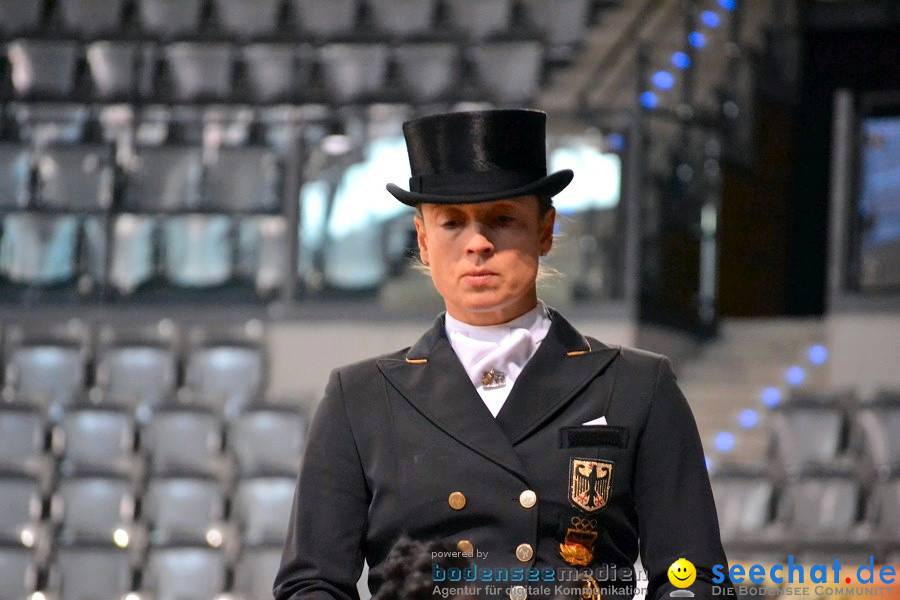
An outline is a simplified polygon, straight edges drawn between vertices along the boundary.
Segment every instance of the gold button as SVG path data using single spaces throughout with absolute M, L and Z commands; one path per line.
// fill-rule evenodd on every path
M 474 555 L 474 546 L 469 540 L 463 539 L 458 542 L 456 546 L 457 550 L 465 554 Z
M 519 497 L 519 502 L 522 507 L 526 508 L 531 508 L 535 505 L 537 500 L 536 493 L 532 490 L 529 489 L 522 492 Z
M 526 600 L 528 595 L 527 590 L 524 586 L 520 585 L 515 585 L 510 588 L 509 592 L 509 596 L 510 600 Z
M 534 552 L 532 546 L 528 544 L 520 544 L 516 549 L 516 556 L 519 561 L 523 562 L 527 562 L 531 560 L 533 556 Z
M 450 494 L 448 498 L 448 502 L 451 508 L 455 510 L 459 510 L 463 509 L 466 504 L 466 497 L 461 492 L 455 491 Z

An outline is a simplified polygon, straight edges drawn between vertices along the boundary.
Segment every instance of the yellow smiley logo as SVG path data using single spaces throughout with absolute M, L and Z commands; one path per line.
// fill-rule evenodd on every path
M 667 573 L 670 583 L 678 588 L 686 588 L 693 584 L 696 578 L 696 570 L 693 564 L 685 558 L 678 558 L 669 568 Z

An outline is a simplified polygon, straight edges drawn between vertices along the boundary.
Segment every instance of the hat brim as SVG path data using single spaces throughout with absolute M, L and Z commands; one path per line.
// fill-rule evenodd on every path
M 481 194 L 435 194 L 411 192 L 391 183 L 386 184 L 386 190 L 401 202 L 410 206 L 416 206 L 423 203 L 440 204 L 458 204 L 479 203 L 530 195 L 551 197 L 559 193 L 572 181 L 574 174 L 572 170 L 564 169 L 536 180 L 526 185 L 511 189 L 495 191 Z

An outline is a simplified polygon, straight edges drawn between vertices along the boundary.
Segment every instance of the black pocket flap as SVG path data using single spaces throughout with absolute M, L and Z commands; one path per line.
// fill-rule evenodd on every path
M 593 446 L 611 446 L 626 449 L 628 441 L 628 429 L 623 427 L 604 425 L 567 426 L 560 429 L 560 448 L 584 447 Z

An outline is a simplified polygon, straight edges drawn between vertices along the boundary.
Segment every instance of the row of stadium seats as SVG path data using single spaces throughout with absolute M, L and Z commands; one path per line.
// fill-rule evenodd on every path
M 48 31 L 91 37 L 128 32 L 157 36 L 183 36 L 210 31 L 238 37 L 254 37 L 277 33 L 321 39 L 361 32 L 374 32 L 390 36 L 433 35 L 442 30 L 478 38 L 494 33 L 526 28 L 542 33 L 553 45 L 576 44 L 586 29 L 593 8 L 590 0 L 330 0 L 326 2 L 314 0 L 212 0 L 57 0 L 46 5 L 39 0 L 3 0 L 0 4 L 0 33 L 8 34 Z
M 111 544 L 85 543 L 62 544 L 55 549 L 47 567 L 41 567 L 34 549 L 0 542 L 0 597 L 11 600 L 49 598 L 64 600 L 81 600 L 108 598 L 139 600 L 143 597 L 164 599 L 207 600 L 218 597 L 224 592 L 236 600 L 255 600 L 271 597 L 272 585 L 281 559 L 282 543 L 244 547 L 237 559 L 230 564 L 224 551 L 207 545 L 179 544 L 152 546 L 146 553 L 138 554 Z
M 69 476 L 80 473 L 108 473 L 127 478 L 137 486 L 147 477 L 178 473 L 191 473 L 214 477 L 226 486 L 237 477 L 276 473 L 295 475 L 305 438 L 306 420 L 298 409 L 281 405 L 257 405 L 232 414 L 226 421 L 208 406 L 165 405 L 157 408 L 139 422 L 127 408 L 113 405 L 79 405 L 67 407 L 59 423 L 53 424 L 36 407 L 18 403 L 0 403 L 0 430 L 5 438 L 0 441 L 0 468 L 34 477 L 46 488 L 51 488 L 56 475 Z
M 520 37 L 470 45 L 432 40 L 395 46 L 377 42 L 330 43 L 319 47 L 282 43 L 256 44 L 236 46 L 226 42 L 178 42 L 160 46 L 150 43 L 107 40 L 94 42 L 84 47 L 73 41 L 42 39 L 16 39 L 7 45 L 13 93 L 17 98 L 68 99 L 74 95 L 101 101 L 194 102 L 324 102 L 343 103 L 361 101 L 426 102 L 444 100 L 491 100 L 497 102 L 519 102 L 534 99 L 543 69 L 545 46 L 540 40 Z M 79 65 L 84 56 L 90 77 L 82 79 Z
M 769 469 L 745 467 L 723 466 L 710 475 L 716 503 L 723 543 L 730 560 L 750 559 L 754 562 L 784 563 L 788 555 L 793 554 L 798 561 L 818 562 L 815 557 L 839 556 L 843 562 L 867 564 L 869 555 L 874 555 L 877 562 L 896 562 L 900 557 L 900 477 L 895 476 L 868 486 L 862 483 L 852 469 L 833 467 L 810 468 L 783 481 L 773 477 Z
M 42 211 L 101 212 L 114 208 L 136 213 L 183 212 L 246 213 L 277 213 L 280 207 L 279 178 L 281 168 L 275 151 L 262 146 L 222 147 L 206 152 L 200 146 L 163 146 L 138 148 L 123 166 L 116 163 L 113 145 L 56 145 L 35 150 L 30 145 L 21 143 L 0 143 L 0 210 L 36 209 Z M 115 183 L 118 179 L 123 183 L 118 203 Z
M 853 466 L 858 475 L 866 480 L 890 478 L 900 473 L 900 402 L 895 396 L 885 394 L 860 403 L 851 396 L 833 396 L 796 398 L 770 410 L 770 441 L 769 456 L 780 477 L 789 477 L 812 467 Z
M 187 542 L 225 548 L 233 555 L 241 546 L 283 542 L 297 479 L 295 475 L 262 475 L 237 479 L 232 489 L 223 487 L 216 480 L 196 475 L 172 475 L 149 478 L 140 494 L 127 478 L 101 473 L 84 473 L 60 478 L 48 501 L 41 493 L 36 482 L 23 476 L 0 474 L 0 493 L 5 509 L 0 521 L 3 537 L 10 545 L 18 542 L 37 551 L 37 558 L 49 556 L 54 546 L 79 542 L 99 542 L 132 548 L 139 552 L 149 545 Z
M 4 400 L 31 404 L 42 409 L 53 422 L 60 422 L 64 408 L 85 400 L 127 406 L 141 421 L 157 406 L 177 399 L 176 395 L 219 407 L 219 412 L 235 412 L 239 408 L 260 401 L 265 397 L 267 373 L 264 333 L 261 323 L 251 320 L 240 328 L 195 326 L 180 332 L 174 323 L 165 319 L 154 325 L 102 326 L 93 331 L 81 321 L 75 320 L 64 324 L 50 323 L 40 326 L 8 325 L 3 332 Z
M 112 218 L 21 212 L 3 216 L 0 243 L 0 276 L 10 283 L 27 287 L 39 287 L 77 284 L 80 288 L 87 280 L 87 294 L 101 284 L 107 285 L 120 296 L 128 296 L 142 286 L 155 283 L 188 289 L 214 289 L 231 283 L 249 286 L 259 298 L 270 298 L 277 293 L 288 264 L 287 229 L 284 218 L 277 216 L 249 216 L 238 218 L 225 215 L 193 214 L 164 217 L 146 215 L 120 214 Z M 112 229 L 109 248 L 105 242 L 107 222 Z

